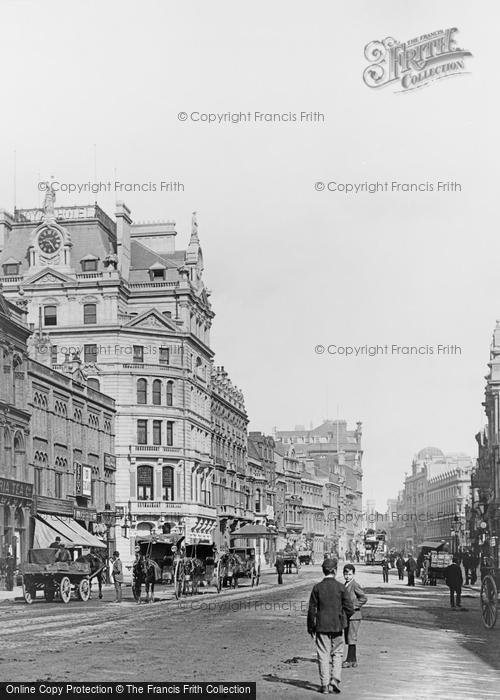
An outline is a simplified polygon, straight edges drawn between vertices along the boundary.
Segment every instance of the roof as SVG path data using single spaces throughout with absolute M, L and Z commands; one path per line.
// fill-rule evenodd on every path
M 444 459 L 444 454 L 439 448 L 430 446 L 424 448 L 417 453 L 416 458 L 419 460 L 433 459 L 439 457 Z
M 242 537 L 250 537 L 248 538 L 256 537 L 260 538 L 272 533 L 265 525 L 257 524 L 251 524 L 249 523 L 231 534 L 231 539 Z
M 420 546 L 421 548 L 438 549 L 442 547 L 445 543 L 444 541 L 424 541 Z

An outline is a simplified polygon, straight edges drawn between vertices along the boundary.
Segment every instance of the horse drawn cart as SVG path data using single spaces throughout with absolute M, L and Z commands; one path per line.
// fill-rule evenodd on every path
M 219 592 L 225 585 L 234 588 L 238 587 L 240 578 L 250 578 L 252 587 L 260 584 L 260 563 L 257 564 L 255 548 L 251 547 L 231 547 L 227 551 L 222 553 L 217 568 L 217 587 Z
M 81 557 L 76 561 L 64 562 L 56 561 L 56 548 L 32 549 L 28 551 L 28 562 L 20 565 L 24 599 L 27 604 L 31 604 L 36 597 L 38 591 L 43 591 L 46 602 L 52 602 L 56 596 L 64 603 L 69 603 L 73 592 L 76 599 L 86 602 L 90 599 L 91 582 L 95 577 L 100 577 L 106 565 L 104 561 L 98 560 L 94 563 L 91 557 Z
M 299 554 L 295 548 L 287 546 L 284 550 L 280 550 L 277 554 L 277 558 L 282 559 L 284 566 L 284 573 L 292 573 L 292 568 L 296 574 L 298 574 L 301 566 Z
M 490 556 L 483 556 L 481 563 L 481 578 L 482 576 L 480 596 L 481 615 L 484 626 L 488 629 L 493 629 L 496 623 L 498 614 L 498 591 L 500 587 L 500 568 L 495 563 L 495 559 Z
M 198 594 L 200 586 L 204 587 L 214 584 L 218 593 L 219 570 L 220 564 L 214 544 L 198 543 L 181 546 L 174 556 L 174 592 L 177 599 L 183 596 Z
M 298 551 L 298 556 L 300 565 L 314 565 L 314 557 L 312 549 L 303 549 Z

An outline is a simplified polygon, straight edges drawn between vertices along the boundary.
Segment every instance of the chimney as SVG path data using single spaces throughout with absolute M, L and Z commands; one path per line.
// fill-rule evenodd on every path
M 12 217 L 6 210 L 0 209 L 0 253 L 5 249 L 5 245 L 10 233 L 12 229 L 13 221 Z
M 118 269 L 121 275 L 125 280 L 129 280 L 131 251 L 130 250 L 130 229 L 132 221 L 130 214 L 132 213 L 123 202 L 119 201 L 116 206 L 116 220 L 117 242 Z

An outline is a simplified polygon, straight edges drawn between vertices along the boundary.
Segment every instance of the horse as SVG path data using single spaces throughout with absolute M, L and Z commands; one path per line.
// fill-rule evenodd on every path
M 76 559 L 76 562 L 81 563 L 88 563 L 90 566 L 90 591 L 92 587 L 92 582 L 95 577 L 98 585 L 98 595 L 99 599 L 102 599 L 102 586 L 105 582 L 106 574 L 106 557 L 98 551 L 94 550 L 86 554 L 81 556 Z
M 243 566 L 241 561 L 238 556 L 232 553 L 226 553 L 221 556 L 221 563 L 220 572 L 222 580 L 222 586 L 236 587 L 238 577 L 242 574 Z
M 184 581 L 184 589 L 186 594 L 194 595 L 198 594 L 199 583 L 203 577 L 204 571 L 204 566 L 202 561 L 197 558 L 188 558 L 183 561 Z

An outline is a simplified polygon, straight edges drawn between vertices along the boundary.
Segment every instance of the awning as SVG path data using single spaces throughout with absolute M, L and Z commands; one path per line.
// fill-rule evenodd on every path
M 59 516 L 48 514 L 42 514 L 38 513 L 37 519 L 43 519 L 44 524 L 48 525 L 59 534 L 67 546 L 106 548 L 106 546 L 102 541 L 87 531 L 82 527 L 72 518 L 64 518 Z M 52 533 L 51 543 L 54 538 Z
M 49 548 L 54 541 L 56 536 L 59 536 L 66 546 L 70 545 L 70 542 L 57 531 L 50 527 L 45 523 L 37 518 L 35 522 L 33 549 L 44 549 Z
M 421 548 L 438 549 L 442 547 L 445 543 L 444 541 L 424 541 L 420 546 Z
M 275 534 L 268 528 L 264 525 L 258 524 L 246 524 L 238 530 L 230 534 L 231 539 L 236 538 L 257 538 L 264 537 L 268 535 Z

